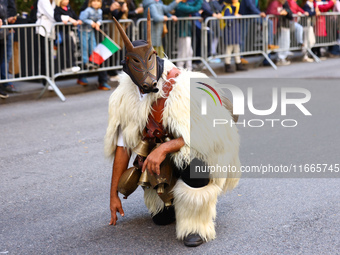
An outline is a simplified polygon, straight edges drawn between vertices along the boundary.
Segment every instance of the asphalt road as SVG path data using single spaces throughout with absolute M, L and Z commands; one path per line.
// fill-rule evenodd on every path
M 274 176 L 270 178 L 242 178 L 236 190 L 219 198 L 216 223 L 217 239 L 196 248 L 188 248 L 175 238 L 175 223 L 168 226 L 157 226 L 153 224 L 142 200 L 142 192 L 140 188 L 122 203 L 126 216 L 119 219 L 117 226 L 110 226 L 109 192 L 112 163 L 103 156 L 103 139 L 107 124 L 107 102 L 111 92 L 95 91 L 67 97 L 67 101 L 63 103 L 56 98 L 5 105 L 0 108 L 0 254 L 340 254 L 340 180 L 335 173 L 331 178 L 309 178 L 310 174 L 305 174 L 296 179 L 294 175 Z M 340 124 L 339 105 L 339 59 L 316 64 L 295 64 L 275 71 L 270 68 L 257 69 L 241 74 L 243 78 L 261 77 L 286 78 L 312 78 L 299 80 L 289 79 L 278 80 L 260 79 L 245 79 L 246 83 L 263 90 L 273 82 L 280 88 L 288 83 L 292 86 L 308 87 L 313 95 L 308 108 L 314 115 L 309 118 L 303 116 L 296 108 L 291 111 L 289 117 L 298 119 L 299 127 L 287 130 L 281 127 L 271 128 L 267 126 L 259 129 L 240 127 L 241 143 L 240 157 L 243 165 L 276 164 L 340 163 L 339 150 L 339 128 Z M 264 93 L 258 96 L 257 106 L 270 106 L 271 97 Z M 226 78 L 240 77 L 239 73 Z M 247 115 L 240 120 L 252 117 Z

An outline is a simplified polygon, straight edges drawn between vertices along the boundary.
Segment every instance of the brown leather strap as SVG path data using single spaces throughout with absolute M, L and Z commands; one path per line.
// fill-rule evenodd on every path
M 173 84 L 175 83 L 175 78 L 180 74 L 180 70 L 174 67 L 168 72 L 167 76 L 167 80 L 163 85 L 163 90 L 165 97 L 162 97 L 156 100 L 152 105 L 152 110 L 148 118 L 148 122 L 146 126 L 146 129 L 144 133 L 145 137 L 150 138 L 156 137 L 161 139 L 167 134 L 166 130 L 164 130 L 162 123 L 162 117 L 164 109 L 165 103 L 170 93 L 173 88 Z

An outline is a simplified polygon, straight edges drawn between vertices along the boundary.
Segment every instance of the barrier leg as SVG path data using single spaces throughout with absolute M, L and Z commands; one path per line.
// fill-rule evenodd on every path
M 315 61 L 315 62 L 319 63 L 322 61 L 318 58 L 320 57 L 318 57 L 314 54 L 310 48 L 305 49 L 308 51 L 308 52 L 312 57 Z
M 277 67 L 267 54 L 263 53 L 262 54 L 264 57 L 275 70 L 277 70 Z
M 55 84 L 56 83 L 52 82 L 50 78 L 45 78 L 47 82 L 47 83 L 44 88 L 41 92 L 38 97 L 38 99 L 40 99 L 46 91 L 49 85 L 50 86 L 52 87 L 54 91 L 63 103 L 66 99 L 64 95 L 63 95 L 59 89 Z
M 216 74 L 207 62 L 208 61 L 206 61 L 202 58 L 200 59 L 202 62 L 213 76 L 215 77 L 213 78 L 217 78 L 217 75 Z

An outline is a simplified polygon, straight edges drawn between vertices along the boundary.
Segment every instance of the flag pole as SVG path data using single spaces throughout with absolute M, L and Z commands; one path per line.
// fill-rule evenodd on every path
M 122 48 L 116 43 L 115 42 L 115 41 L 110 38 L 103 30 L 99 29 L 98 31 L 107 38 L 113 43 L 120 49 Z

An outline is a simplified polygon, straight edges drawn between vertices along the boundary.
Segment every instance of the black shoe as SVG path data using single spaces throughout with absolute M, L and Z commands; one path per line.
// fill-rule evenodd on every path
M 5 91 L 11 93 L 18 93 L 18 91 L 14 85 L 12 84 L 8 84 L 10 85 L 5 86 Z
M 174 205 L 169 207 L 165 207 L 163 210 L 152 217 L 153 222 L 157 225 L 166 225 L 170 224 L 176 220 L 175 215 Z
M 201 238 L 199 234 L 190 234 L 184 238 L 184 245 L 190 247 L 196 247 L 202 244 L 203 243 L 203 239 Z
M 225 64 L 225 72 L 230 73 L 234 73 L 235 72 L 231 66 L 230 64 Z
M 246 71 L 249 69 L 245 68 L 240 62 L 240 64 L 236 64 L 236 70 L 239 71 Z
M 1 88 L 0 91 L 0 98 L 5 99 L 9 97 L 7 93 L 5 93 Z

